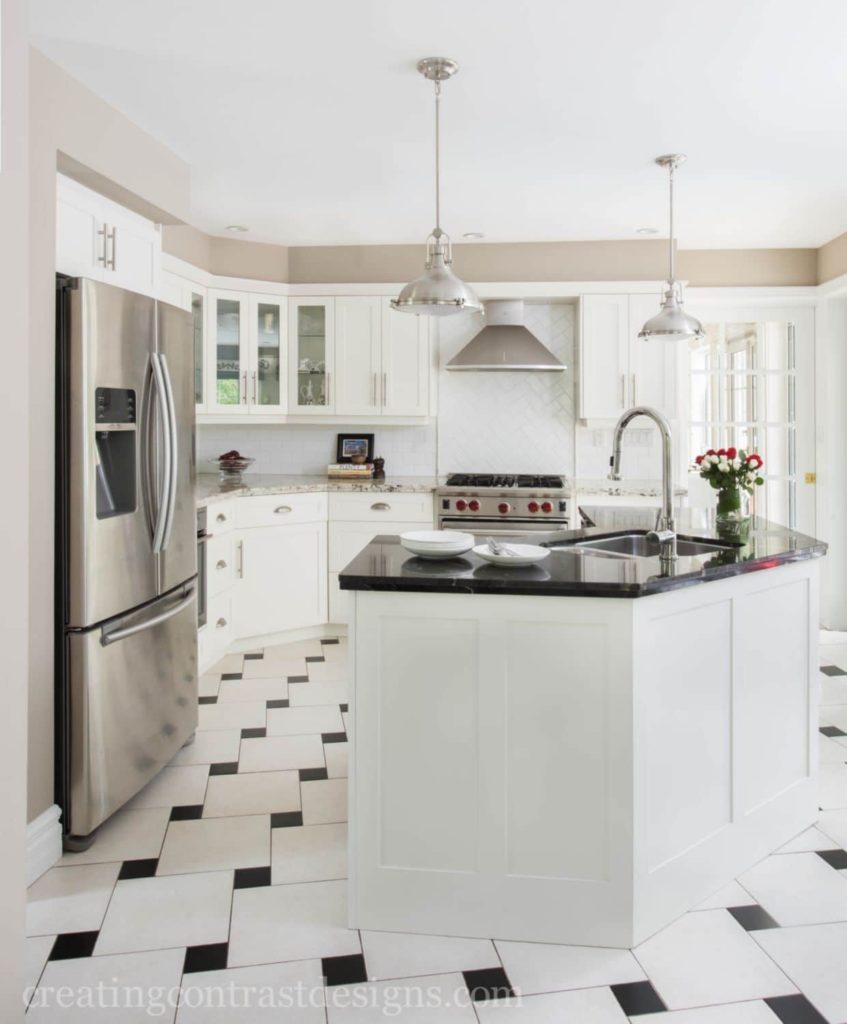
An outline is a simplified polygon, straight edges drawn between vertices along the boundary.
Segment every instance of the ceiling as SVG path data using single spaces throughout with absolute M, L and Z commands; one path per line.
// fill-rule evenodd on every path
M 652 157 L 673 150 L 687 153 L 690 161 L 678 174 L 678 239 L 683 248 L 818 246 L 847 229 L 847 60 L 847 5 L 841 0 L 638 0 L 425 0 L 144 0 L 31 0 L 33 44 L 191 164 L 195 225 L 218 235 L 232 222 L 250 226 L 250 238 L 293 245 L 422 242 L 433 225 L 432 87 L 413 70 L 418 57 L 443 54 L 459 60 L 461 71 L 443 90 L 443 226 L 458 241 L 465 232 L 482 231 L 488 241 L 634 239 L 639 226 L 666 232 L 666 183 Z

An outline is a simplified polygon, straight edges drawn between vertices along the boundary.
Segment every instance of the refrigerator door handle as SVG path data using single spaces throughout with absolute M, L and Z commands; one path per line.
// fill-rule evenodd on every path
M 154 627 L 170 619 L 186 608 L 194 600 L 196 593 L 196 588 L 193 583 L 185 590 L 185 596 L 175 605 L 166 611 L 131 626 L 108 631 L 104 628 L 101 635 L 100 643 L 105 646 L 122 640 Z
M 165 521 L 160 550 L 164 551 L 168 546 L 171 534 L 175 510 L 178 485 L 178 445 L 176 412 L 171 378 L 165 354 L 159 354 L 158 357 L 162 371 L 167 415 L 167 424 L 166 447 L 170 449 L 168 464 L 170 475 Z
M 172 450 L 170 436 L 170 418 L 167 402 L 163 370 L 159 355 L 155 353 L 151 356 L 156 395 L 155 402 L 164 440 L 162 456 L 163 466 L 162 485 L 153 539 L 153 553 L 160 553 L 164 546 L 164 539 L 171 499 L 172 464 Z

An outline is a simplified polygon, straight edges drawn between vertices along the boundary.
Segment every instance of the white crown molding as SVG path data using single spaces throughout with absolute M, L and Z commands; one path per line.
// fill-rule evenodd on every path
M 26 834 L 26 873 L 28 886 L 58 862 L 62 854 L 62 833 L 60 821 L 61 815 L 60 808 L 54 804 L 49 807 L 28 824 Z

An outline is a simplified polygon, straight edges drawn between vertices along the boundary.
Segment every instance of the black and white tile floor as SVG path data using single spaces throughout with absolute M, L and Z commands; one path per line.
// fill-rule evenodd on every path
M 847 645 L 822 647 L 820 822 L 634 951 L 473 939 L 351 931 L 345 927 L 347 723 L 346 646 L 344 640 L 305 642 L 227 658 L 201 681 L 200 725 L 195 742 L 105 827 L 90 851 L 65 857 L 30 888 L 28 922 L 29 984 L 36 988 L 28 1014 L 32 1022 L 116 1022 L 359 1024 L 396 1018 L 407 1024 L 651 1024 L 846 1024 L 847 1012 Z

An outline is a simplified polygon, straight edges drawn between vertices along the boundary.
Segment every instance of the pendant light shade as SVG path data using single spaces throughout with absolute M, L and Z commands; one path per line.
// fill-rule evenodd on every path
M 645 323 L 638 335 L 640 339 L 673 340 L 691 340 L 706 337 L 701 322 L 684 312 L 680 284 L 675 280 L 674 221 L 673 177 L 675 169 L 685 162 L 686 158 L 683 154 L 671 154 L 658 157 L 655 162 L 660 166 L 667 168 L 669 173 L 669 275 L 663 301 L 659 312 Z
M 435 227 L 427 240 L 427 249 L 424 273 L 404 287 L 397 298 L 390 303 L 398 311 L 437 316 L 442 316 L 465 312 L 480 312 L 484 309 L 476 293 L 452 271 L 452 249 L 449 237 L 440 227 L 440 113 L 441 83 L 451 77 L 458 69 L 456 62 L 447 58 L 425 58 L 418 63 L 417 70 L 435 85 Z

